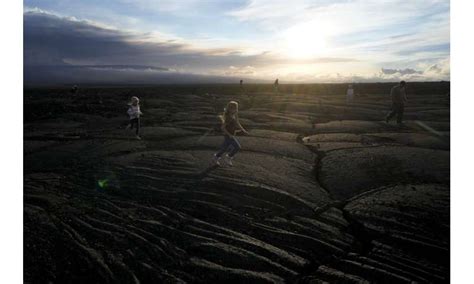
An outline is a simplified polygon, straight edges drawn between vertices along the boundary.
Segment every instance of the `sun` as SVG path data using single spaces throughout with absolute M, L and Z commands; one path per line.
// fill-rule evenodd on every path
M 284 51 L 289 57 L 298 59 L 302 59 L 314 57 L 322 54 L 326 52 L 326 41 L 324 33 L 314 25 L 301 25 L 293 27 L 285 31 L 284 36 Z

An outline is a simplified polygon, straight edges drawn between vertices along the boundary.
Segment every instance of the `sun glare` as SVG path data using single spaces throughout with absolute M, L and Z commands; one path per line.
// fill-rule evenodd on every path
M 286 31 L 284 35 L 285 47 L 285 52 L 289 57 L 294 58 L 301 59 L 308 58 L 316 56 L 321 55 L 326 52 L 326 42 L 324 33 L 319 29 L 313 25 L 302 25 L 291 28 Z

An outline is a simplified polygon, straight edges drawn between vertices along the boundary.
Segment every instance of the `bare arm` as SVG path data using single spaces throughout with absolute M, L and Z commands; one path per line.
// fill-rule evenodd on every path
M 248 131 L 246 131 L 240 123 L 238 116 L 237 115 L 236 120 L 237 124 L 239 128 L 243 133 L 248 134 L 249 134 Z

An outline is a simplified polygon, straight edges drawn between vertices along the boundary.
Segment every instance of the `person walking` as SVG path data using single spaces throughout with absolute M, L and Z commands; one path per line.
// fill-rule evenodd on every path
M 386 123 L 390 123 L 388 122 L 395 116 L 397 116 L 397 124 L 400 125 L 403 123 L 403 116 L 405 104 L 407 102 L 406 89 L 406 83 L 405 81 L 401 81 L 398 85 L 392 87 L 391 92 L 392 107 L 390 112 L 387 115 L 385 119 Z

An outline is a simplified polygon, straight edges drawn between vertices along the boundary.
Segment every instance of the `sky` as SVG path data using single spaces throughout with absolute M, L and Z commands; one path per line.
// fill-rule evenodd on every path
M 424 0 L 415 1 L 333 0 L 231 0 L 227 1 L 207 0 L 104 0 L 100 1 L 80 0 L 24 0 L 24 56 L 25 80 L 40 81 L 57 78 L 73 81 L 100 79 L 107 81 L 130 80 L 134 82 L 165 81 L 178 76 L 184 80 L 234 80 L 238 79 L 271 81 L 278 77 L 280 82 L 376 82 L 404 80 L 415 81 L 450 80 L 450 1 Z

